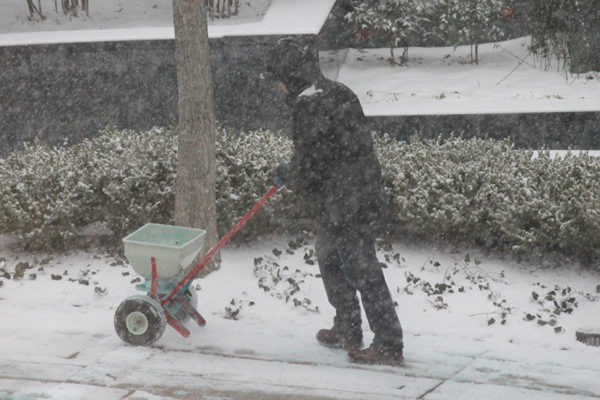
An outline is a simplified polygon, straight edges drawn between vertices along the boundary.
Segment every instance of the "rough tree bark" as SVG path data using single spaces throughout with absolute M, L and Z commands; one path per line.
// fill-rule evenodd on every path
M 43 14 L 40 0 L 38 0 L 38 4 L 37 8 L 33 3 L 33 0 L 27 0 L 27 2 L 30 14 L 30 18 L 34 16 L 34 12 L 35 14 L 36 12 L 43 21 L 46 17 Z
M 175 190 L 175 221 L 177 225 L 199 228 L 207 230 L 208 235 L 202 255 L 218 240 L 217 226 L 215 184 L 216 178 L 216 146 L 215 137 L 216 133 L 212 81 L 210 66 L 209 49 L 205 0 L 173 0 L 173 14 L 175 33 L 178 89 L 179 137 L 177 175 Z M 218 266 L 219 261 L 218 256 L 203 270 L 211 270 Z

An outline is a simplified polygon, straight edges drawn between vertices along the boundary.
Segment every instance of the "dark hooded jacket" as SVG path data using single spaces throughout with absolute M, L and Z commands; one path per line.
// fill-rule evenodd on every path
M 374 151 L 371 134 L 367 126 L 361 106 L 355 94 L 344 85 L 319 76 L 310 82 L 306 82 L 288 96 L 288 101 L 292 111 L 294 153 L 290 163 L 279 168 L 278 172 L 284 183 L 293 190 L 298 192 L 304 197 L 311 216 L 318 225 L 334 233 L 346 230 L 355 230 L 372 235 L 382 231 L 389 222 L 384 193 L 380 164 Z

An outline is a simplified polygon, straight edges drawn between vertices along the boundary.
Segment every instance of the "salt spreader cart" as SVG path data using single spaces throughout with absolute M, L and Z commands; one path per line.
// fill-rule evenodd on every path
M 211 258 L 277 190 L 277 186 L 273 186 L 219 242 L 211 248 L 201 261 L 195 266 L 190 265 L 203 247 L 206 231 L 178 226 L 157 224 L 147 224 L 137 230 L 123 239 L 125 255 L 135 272 L 147 280 L 135 287 L 146 294 L 130 296 L 119 305 L 114 315 L 114 326 L 119 337 L 125 342 L 132 345 L 148 346 L 160 339 L 168 323 L 184 337 L 189 337 L 190 332 L 183 324 L 192 318 L 199 326 L 204 326 L 206 321 L 197 310 L 197 298 L 194 290 L 189 288 L 197 273 Z

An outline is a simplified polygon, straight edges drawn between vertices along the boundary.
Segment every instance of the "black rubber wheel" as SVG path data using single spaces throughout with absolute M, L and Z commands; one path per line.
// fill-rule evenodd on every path
M 141 346 L 148 346 L 157 341 L 163 335 L 166 325 L 166 319 L 160 303 L 148 296 L 142 295 L 136 295 L 128 298 L 121 303 L 115 312 L 114 321 L 115 330 L 120 338 L 125 342 L 132 345 Z

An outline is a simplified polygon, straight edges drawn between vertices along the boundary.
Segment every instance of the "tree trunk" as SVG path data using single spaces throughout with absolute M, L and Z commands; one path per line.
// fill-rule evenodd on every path
M 33 4 L 33 0 L 27 0 L 27 2 L 30 14 L 30 17 L 33 17 L 36 12 L 43 21 L 46 17 L 43 15 L 40 0 L 38 0 L 38 7 L 37 7 Z
M 33 0 L 27 0 L 27 4 L 29 9 L 30 15 L 32 18 L 34 14 L 34 11 Z
M 178 90 L 179 137 L 177 175 L 175 190 L 175 221 L 177 225 L 204 229 L 208 231 L 208 238 L 205 242 L 205 247 L 200 255 L 202 256 L 217 242 L 216 205 L 215 185 L 216 177 L 216 135 L 212 80 L 211 76 L 205 0 L 173 0 L 173 14 L 175 34 Z M 205 269 L 207 271 L 214 269 L 220 263 L 217 255 Z

